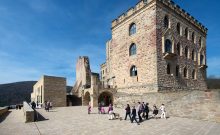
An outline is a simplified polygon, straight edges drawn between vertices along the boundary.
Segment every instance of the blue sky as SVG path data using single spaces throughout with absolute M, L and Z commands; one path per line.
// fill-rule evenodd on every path
M 30 80 L 38 80 L 42 74 L 67 77 L 68 85 L 73 85 L 75 78 L 75 67 L 78 56 L 84 55 L 89 56 L 92 71 L 99 72 L 99 65 L 105 61 L 105 42 L 111 38 L 111 21 L 128 9 L 136 4 L 138 0 L 0 0 L 0 84 L 5 83 Z M 173 0 L 177 3 L 209 29 L 207 41 L 208 69 L 208 76 L 213 76 L 220 77 L 220 44 L 220 26 L 220 10 L 218 6 L 220 2 L 216 0 Z

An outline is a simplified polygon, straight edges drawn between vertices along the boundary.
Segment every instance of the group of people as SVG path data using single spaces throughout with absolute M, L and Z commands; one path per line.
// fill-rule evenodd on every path
M 50 101 L 45 101 L 44 104 L 45 109 L 48 113 L 51 108 L 52 110 L 52 102 Z
M 127 117 L 129 117 L 132 124 L 135 121 L 139 126 L 139 123 L 143 121 L 143 119 L 148 120 L 149 118 L 149 113 L 151 109 L 150 108 L 148 103 L 145 104 L 144 102 L 138 102 L 137 111 L 135 107 L 135 106 L 130 107 L 130 106 L 128 103 L 125 109 L 125 111 L 126 111 L 124 120 L 127 120 Z M 113 105 L 111 104 L 109 105 L 108 110 L 106 113 L 104 107 L 100 102 L 98 105 L 98 114 L 105 114 L 105 113 L 109 114 L 109 120 L 111 120 L 115 118 L 116 117 L 116 113 L 114 113 L 113 109 Z M 165 106 L 163 103 L 159 109 L 158 109 L 156 105 L 153 105 L 153 110 L 152 108 L 153 114 L 153 118 L 158 118 L 156 117 L 158 114 L 160 109 L 161 113 L 161 119 L 166 119 L 166 113 Z M 88 114 L 92 113 L 91 112 L 91 106 L 89 103 L 88 110 Z M 136 117 L 136 116 L 138 115 L 138 121 Z
M 133 109 L 131 109 L 129 104 L 128 103 L 125 109 L 126 113 L 125 115 L 125 119 L 124 120 L 128 119 L 127 118 L 128 115 L 131 121 L 132 124 L 134 120 L 135 122 L 136 120 L 136 122 L 139 126 L 139 123 L 143 121 L 143 119 L 149 120 L 147 119 L 149 119 L 149 115 L 150 109 L 148 105 L 150 104 L 146 103 L 146 104 L 143 102 L 144 103 L 138 102 L 138 104 L 137 111 L 134 105 L 132 108 Z M 159 109 L 158 111 L 158 109 L 155 104 L 153 107 L 153 116 L 155 119 L 158 114 L 159 111 L 160 109 L 161 113 L 161 118 L 165 118 L 166 120 L 166 115 L 165 106 L 163 103 Z M 137 121 L 136 116 L 138 113 L 138 117 L 139 121 Z

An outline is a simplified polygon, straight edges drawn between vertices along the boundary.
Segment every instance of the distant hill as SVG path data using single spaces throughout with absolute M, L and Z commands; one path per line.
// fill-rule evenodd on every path
M 210 78 L 208 79 L 207 80 L 208 89 L 220 89 L 220 79 Z
M 0 84 L 0 106 L 12 105 L 14 104 L 23 103 L 21 102 L 26 101 L 30 102 L 30 95 L 33 89 L 33 85 L 37 82 L 35 81 L 26 81 L 22 82 L 18 82 L 5 84 Z
M 30 102 L 31 96 L 32 91 L 33 93 L 33 87 L 36 82 L 37 81 L 22 81 L 24 82 L 19 82 L 4 84 L 0 84 L 0 107 L 3 106 L 18 104 L 23 102 L 24 101 Z M 69 93 L 70 92 L 72 88 L 71 86 L 67 86 L 67 93 Z

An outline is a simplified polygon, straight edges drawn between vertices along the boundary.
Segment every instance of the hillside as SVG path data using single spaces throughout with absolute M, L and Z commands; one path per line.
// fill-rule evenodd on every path
M 22 101 L 26 101 L 30 102 L 31 94 L 33 90 L 33 85 L 37 82 L 35 81 L 26 81 L 22 82 L 18 82 L 5 84 L 0 84 L 0 106 L 4 106 L 18 104 L 24 102 Z M 67 92 L 70 92 L 72 88 L 71 86 L 67 86 Z
M 6 84 L 0 84 L 0 106 L 3 106 L 15 104 L 22 103 L 24 100 L 30 102 L 30 95 L 32 91 L 33 87 L 33 85 L 37 82 L 35 81 L 27 81 L 23 82 L 18 82 Z

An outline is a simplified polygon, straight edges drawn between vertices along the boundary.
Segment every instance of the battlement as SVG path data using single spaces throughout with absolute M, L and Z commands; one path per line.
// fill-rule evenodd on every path
M 140 0 L 136 5 L 128 10 L 124 13 L 119 16 L 119 17 L 112 21 L 112 29 L 128 18 L 142 9 L 146 6 L 147 6 L 154 2 L 158 2 L 168 7 L 176 13 L 184 18 L 189 22 L 191 23 L 202 31 L 202 32 L 207 33 L 208 29 L 192 16 L 178 5 L 171 0 L 150 0 L 144 1 L 146 0 Z

